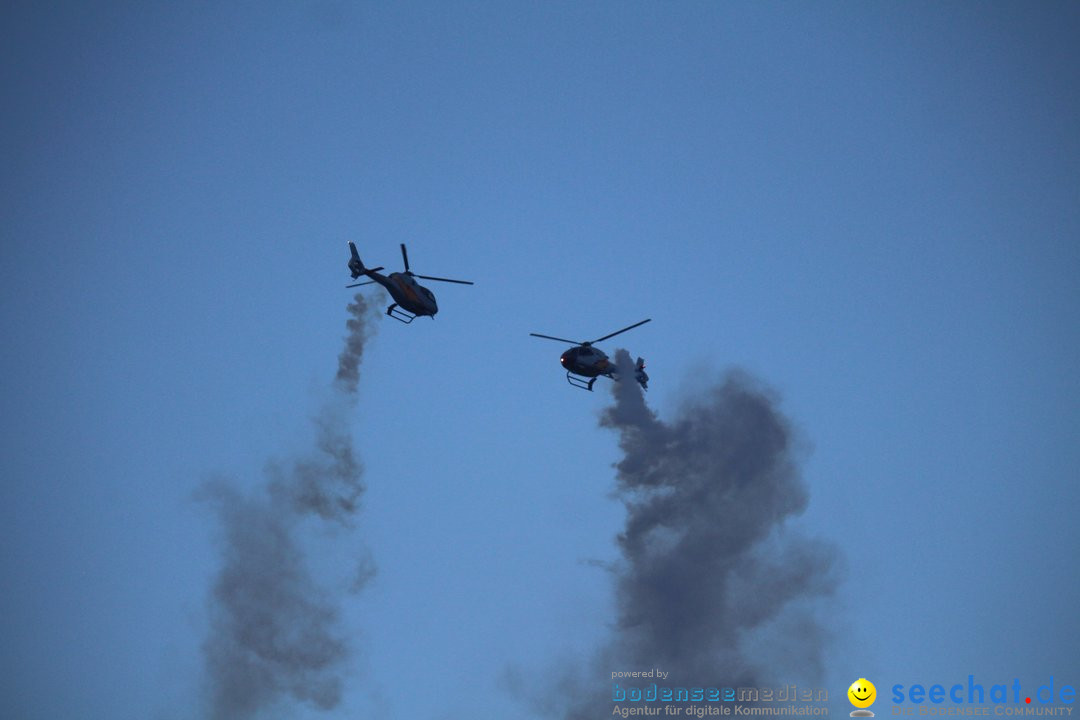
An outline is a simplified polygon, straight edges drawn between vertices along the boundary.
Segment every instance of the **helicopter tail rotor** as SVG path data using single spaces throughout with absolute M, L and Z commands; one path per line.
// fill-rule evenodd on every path
M 635 370 L 635 378 L 641 385 L 643 389 L 647 390 L 649 377 L 645 370 L 645 360 L 639 356 L 636 361 Z
M 352 278 L 355 279 L 365 272 L 365 268 L 354 243 L 349 240 L 348 244 L 350 251 L 351 257 L 348 263 Z

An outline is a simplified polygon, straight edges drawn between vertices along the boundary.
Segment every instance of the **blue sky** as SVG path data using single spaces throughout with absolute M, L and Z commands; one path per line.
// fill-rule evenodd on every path
M 356 647 L 342 704 L 329 717 L 533 717 L 533 707 L 506 689 L 508 668 L 539 689 L 562 668 L 605 690 L 588 659 L 612 632 L 612 578 L 595 564 L 614 561 L 625 511 L 613 496 L 617 438 L 597 422 L 612 396 L 604 380 L 591 395 L 569 388 L 557 363 L 562 347 L 528 332 L 589 340 L 649 316 L 653 322 L 603 345 L 646 357 L 651 379 L 648 403 L 666 419 L 737 366 L 774 389 L 798 433 L 810 507 L 791 530 L 834 543 L 847 569 L 833 599 L 819 611 L 828 630 L 824 681 L 838 696 L 861 675 L 883 685 L 979 677 L 1080 682 L 1076 511 L 1080 506 L 1080 99 L 1080 13 L 1074 4 L 489 3 L 6 4 L 3 12 L 2 337 L 0 715 L 22 718 L 202 718 L 202 643 L 208 628 L 207 596 L 220 562 L 215 515 L 195 494 L 213 476 L 257 490 L 265 463 L 306 453 L 345 333 L 347 239 L 356 242 L 366 263 L 397 269 L 402 241 L 417 273 L 476 280 L 475 287 L 436 285 L 440 315 L 405 327 L 381 317 L 364 357 L 352 433 L 368 487 L 354 532 L 309 528 L 304 541 L 319 579 L 335 589 L 350 558 L 370 551 L 379 573 L 362 593 L 342 599 L 343 622 Z M 321 716 L 286 704 L 267 716 Z

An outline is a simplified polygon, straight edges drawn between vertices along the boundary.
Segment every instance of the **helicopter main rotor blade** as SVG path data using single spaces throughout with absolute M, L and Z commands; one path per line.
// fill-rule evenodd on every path
M 404 262 L 404 268 L 406 273 L 410 272 L 409 271 L 409 262 L 408 258 L 405 244 L 401 242 L 400 246 Z
M 470 281 L 457 280 L 437 277 L 420 275 L 414 275 L 414 277 L 430 280 L 447 282 L 470 285 L 474 285 L 474 282 Z
M 644 324 L 650 322 L 651 318 L 639 322 L 612 333 L 592 341 L 592 343 L 597 343 L 605 340 Z
M 348 288 L 357 287 L 370 284 L 374 284 L 376 282 L 372 280 L 362 282 L 358 283 L 352 284 L 345 286 Z
M 581 342 L 536 333 L 530 333 L 530 336 L 553 340 L 561 342 L 568 343 L 574 345 L 581 345 L 586 344 Z

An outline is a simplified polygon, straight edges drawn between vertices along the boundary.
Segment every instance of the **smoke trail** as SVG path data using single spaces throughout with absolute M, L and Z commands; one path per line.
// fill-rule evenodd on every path
M 211 720 L 244 720 L 288 698 L 328 710 L 340 703 L 343 686 L 341 671 L 350 651 L 339 626 L 340 599 L 320 587 L 309 570 L 300 542 L 301 520 L 311 516 L 344 528 L 350 527 L 364 489 L 362 471 L 347 430 L 347 412 L 355 406 L 360 364 L 367 336 L 367 306 L 359 294 L 348 307 L 347 333 L 331 397 L 313 419 L 316 431 L 314 452 L 287 465 L 272 463 L 267 467 L 265 483 L 254 492 L 246 495 L 220 479 L 204 488 L 204 494 L 215 502 L 222 528 L 222 566 L 210 594 L 210 630 L 203 647 L 208 686 L 208 715 Z M 353 589 L 358 590 L 374 571 L 366 558 L 361 558 Z
M 763 640 L 780 625 L 788 668 L 799 668 L 801 681 L 821 680 L 823 634 L 812 613 L 813 601 L 834 590 L 837 556 L 833 547 L 793 535 L 783 525 L 806 508 L 809 496 L 794 463 L 791 428 L 768 393 L 744 376 L 733 374 L 703 393 L 671 423 L 662 422 L 647 406 L 636 382 L 613 382 L 614 404 L 603 412 L 599 423 L 618 432 L 623 457 L 617 464 L 617 493 L 628 510 L 625 530 L 617 538 L 623 559 L 615 566 L 617 619 L 611 642 L 597 654 L 600 673 L 658 667 L 670 673 L 674 685 L 750 686 L 797 679 L 773 677 L 778 659 Z M 611 715 L 611 686 L 601 678 L 594 687 L 578 687 L 565 716 L 571 719 Z M 631 356 L 620 349 L 615 358 L 623 378 L 633 377 Z

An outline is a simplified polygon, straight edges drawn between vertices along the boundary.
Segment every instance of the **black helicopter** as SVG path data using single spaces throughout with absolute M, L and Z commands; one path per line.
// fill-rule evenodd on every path
M 366 281 L 345 286 L 350 288 L 373 283 L 381 284 L 388 291 L 395 302 L 387 308 L 387 315 L 406 324 L 420 316 L 434 316 L 439 310 L 433 293 L 427 288 L 419 284 L 414 278 L 470 285 L 474 282 L 419 275 L 411 272 L 405 244 L 400 245 L 404 263 L 404 272 L 393 272 L 388 275 L 382 275 L 377 271 L 384 270 L 382 266 L 374 268 L 366 268 L 361 261 L 354 243 L 349 241 L 351 256 L 348 264 L 353 280 L 363 275 L 372 279 Z
M 581 342 L 530 332 L 531 336 L 572 344 L 576 346 L 564 352 L 559 360 L 566 370 L 567 381 L 573 386 L 591 391 L 597 377 L 603 375 L 618 381 L 617 368 L 604 352 L 594 347 L 594 343 L 603 341 L 651 321 L 647 319 L 592 341 Z M 642 358 L 638 357 L 635 366 L 635 378 L 647 391 L 648 376 L 644 370 L 645 364 Z

